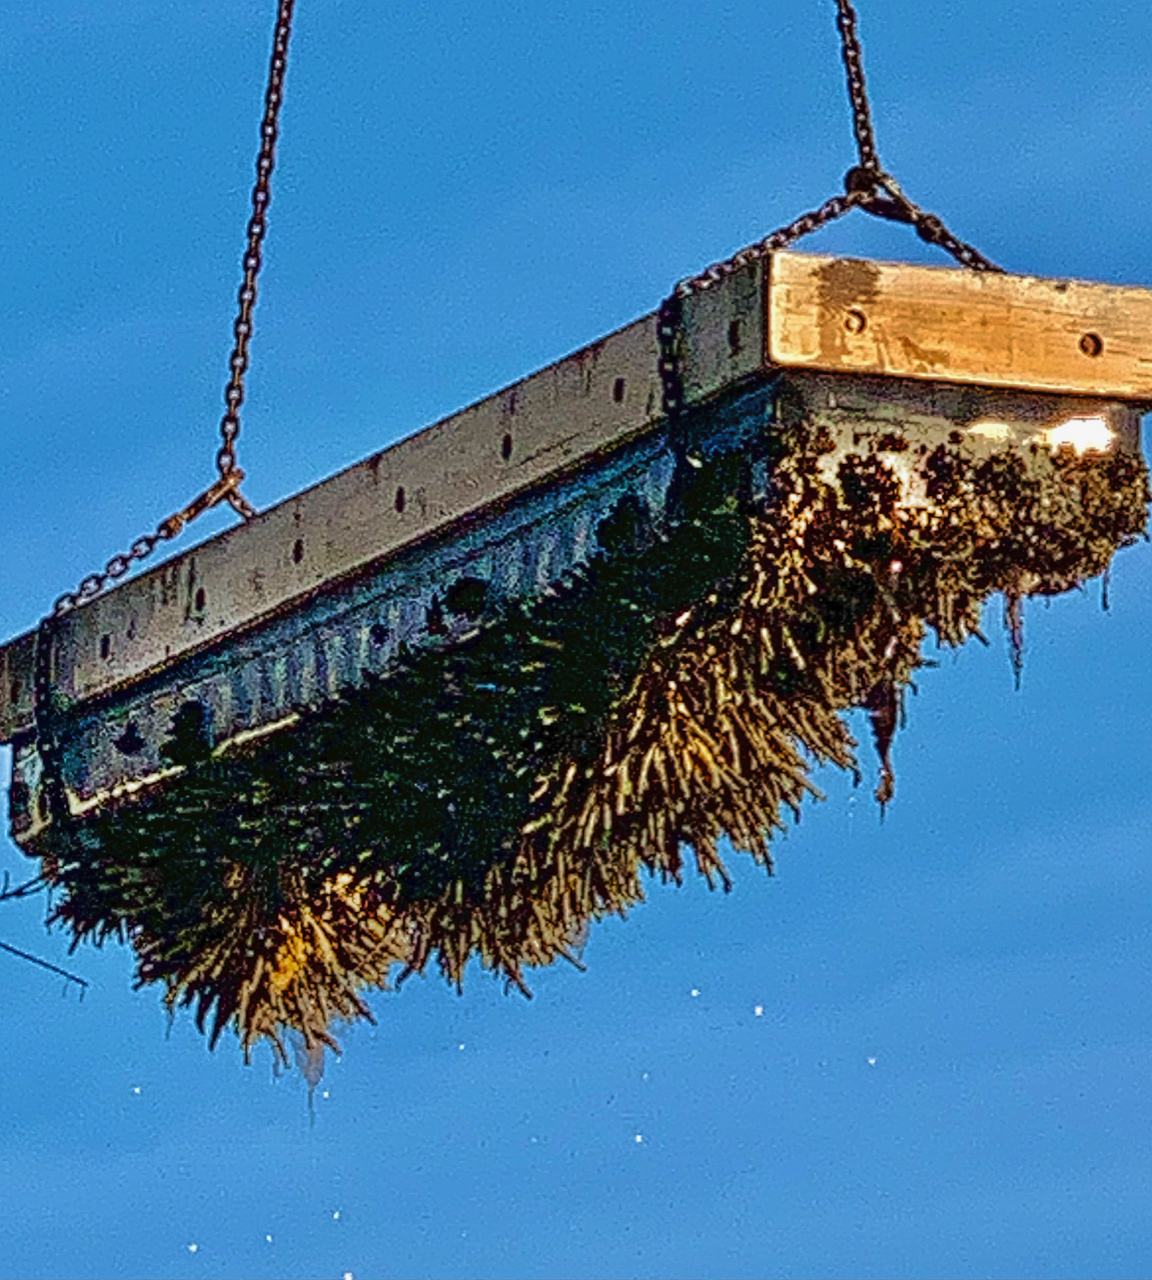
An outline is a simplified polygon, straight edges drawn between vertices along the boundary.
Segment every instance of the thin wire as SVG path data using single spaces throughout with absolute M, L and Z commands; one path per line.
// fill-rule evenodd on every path
M 90 984 L 86 980 L 64 969 L 27 952 L 0 941 L 0 949 L 60 976 L 86 989 Z

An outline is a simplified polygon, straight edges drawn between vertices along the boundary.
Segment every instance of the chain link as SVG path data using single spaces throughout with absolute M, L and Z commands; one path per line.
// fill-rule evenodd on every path
M 857 14 L 850 0 L 835 0 L 843 61 L 845 67 L 859 161 L 845 176 L 845 191 L 731 257 L 677 284 L 674 294 L 681 299 L 703 290 L 832 222 L 857 207 L 874 216 L 911 225 L 922 240 L 937 245 L 963 266 L 978 271 L 1003 272 L 1001 268 L 974 248 L 954 235 L 939 217 L 922 209 L 906 195 L 895 178 L 881 166 L 876 145 L 857 29 Z
M 682 299 L 705 290 L 757 261 L 836 220 L 853 208 L 864 207 L 870 197 L 866 193 L 850 191 L 831 198 L 817 209 L 801 215 L 791 223 L 777 229 L 760 241 L 747 247 L 728 259 L 713 264 L 697 275 L 682 280 L 675 288 L 674 295 Z
M 225 390 L 225 411 L 220 426 L 222 441 L 216 460 L 221 477 L 226 478 L 236 470 L 235 445 L 241 428 L 239 412 L 244 396 L 244 379 L 249 363 L 249 345 L 253 331 L 252 316 L 257 298 L 257 280 L 262 262 L 262 246 L 266 230 L 267 211 L 271 198 L 270 181 L 275 162 L 275 149 L 295 0 L 280 0 L 269 71 L 252 203 L 253 211 L 247 227 L 247 247 L 243 259 L 244 277 L 238 292 L 238 313 L 234 325 L 234 345 L 230 359 L 231 376 Z M 231 489 L 225 499 L 247 520 L 255 513 L 237 489 Z
M 36 744 L 41 764 L 41 789 L 40 812 L 37 816 L 44 820 L 63 816 L 64 799 L 60 765 L 61 743 L 55 706 L 54 654 L 58 622 L 56 614 L 42 620 L 37 632 L 33 675 L 36 730 Z
M 169 516 L 159 524 L 155 531 L 138 538 L 127 552 L 115 555 L 106 565 L 103 571 L 91 574 L 84 579 L 74 591 L 64 593 L 54 603 L 51 616 L 59 616 L 100 594 L 109 583 L 124 576 L 132 565 L 150 555 L 158 543 L 173 539 L 189 524 L 206 511 L 224 501 L 231 501 L 231 495 L 238 491 L 245 474 L 237 467 L 227 475 L 223 476 L 180 511 Z
M 226 501 L 246 520 L 257 514 L 239 490 L 245 474 L 237 466 L 235 445 L 240 429 L 239 410 L 244 398 L 244 377 L 248 368 L 252 321 L 270 198 L 270 181 L 275 161 L 275 149 L 295 0 L 280 0 L 268 77 L 252 201 L 253 211 L 247 227 L 247 245 L 243 259 L 244 277 L 238 293 L 239 312 L 233 326 L 234 344 L 229 363 L 231 375 L 225 391 L 226 409 L 219 428 L 223 442 L 215 458 L 220 478 L 179 511 L 160 522 L 155 531 L 139 537 L 127 551 L 111 558 L 101 572 L 89 574 L 76 589 L 59 596 L 53 607 L 53 617 L 65 613 L 100 594 L 109 583 L 123 577 L 134 564 L 150 556 L 159 543 L 175 538 L 186 526 L 208 510 Z
M 684 407 L 684 391 L 680 360 L 682 335 L 683 295 L 675 290 L 661 305 L 657 319 L 657 334 L 659 350 L 658 370 L 661 379 L 663 411 L 670 420 L 678 418 Z
M 912 224 L 921 239 L 939 246 L 965 267 L 975 270 L 1001 272 L 1000 268 L 974 248 L 951 233 L 940 218 L 924 210 L 908 197 L 894 178 L 881 165 L 877 150 L 857 28 L 857 16 L 851 0 L 835 0 L 837 7 L 837 21 L 860 164 L 848 172 L 845 179 L 846 191 L 866 194 L 861 207 L 874 216 Z
M 847 76 L 849 97 L 852 106 L 854 126 L 861 166 L 866 169 L 879 170 L 879 164 L 862 62 L 862 54 L 857 31 L 857 15 L 850 0 L 837 0 L 837 24 L 841 39 L 841 50 Z
M 236 440 L 240 430 L 239 410 L 244 398 L 244 377 L 249 365 L 249 347 L 266 224 L 290 34 L 295 0 L 279 0 L 261 131 L 261 137 L 243 267 L 244 277 L 238 293 L 239 311 L 233 328 L 234 344 L 229 364 L 231 375 L 225 391 L 225 412 L 220 425 L 222 444 L 215 458 L 220 477 L 182 509 L 160 522 L 155 531 L 138 537 L 128 551 L 112 557 L 101 572 L 89 574 L 76 589 L 60 595 L 37 631 L 34 661 L 34 708 L 37 746 L 41 758 L 45 817 L 64 816 L 65 794 L 61 775 L 62 743 L 54 668 L 54 657 L 60 617 L 101 593 L 108 584 L 124 576 L 134 564 L 150 556 L 158 544 L 175 538 L 184 528 L 208 510 L 226 501 L 247 521 L 257 513 L 239 491 L 245 475 L 236 462 Z

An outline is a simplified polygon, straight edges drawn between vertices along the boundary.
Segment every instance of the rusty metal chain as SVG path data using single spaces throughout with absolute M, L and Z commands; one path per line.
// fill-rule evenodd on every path
M 974 270 L 999 272 L 1003 270 L 973 247 L 951 233 L 940 218 L 924 210 L 908 197 L 894 178 L 881 166 L 876 145 L 857 29 L 857 16 L 851 0 L 835 0 L 837 7 L 837 21 L 858 150 L 859 164 L 849 171 L 845 179 L 846 191 L 862 191 L 867 197 L 861 207 L 875 216 L 911 224 L 921 239 L 941 247 L 962 265 Z
M 684 407 L 684 391 L 680 359 L 682 338 L 683 296 L 675 290 L 662 304 L 657 315 L 657 336 L 659 351 L 658 368 L 662 386 L 662 401 L 664 414 L 673 421 L 680 415 Z
M 139 537 L 126 552 L 114 556 L 101 571 L 87 575 L 75 590 L 62 594 L 54 603 L 52 616 L 63 614 L 100 594 L 108 584 L 124 576 L 134 564 L 150 556 L 159 543 L 175 538 L 186 526 L 210 509 L 225 501 L 246 520 L 257 514 L 239 490 L 245 474 L 237 467 L 235 445 L 240 429 L 239 410 L 244 398 L 244 377 L 248 368 L 252 323 L 270 195 L 270 180 L 275 161 L 275 149 L 295 0 L 280 0 L 270 62 L 252 202 L 253 211 L 247 226 L 247 244 L 242 263 L 244 275 L 238 294 L 238 314 L 233 326 L 234 344 L 229 363 L 230 378 L 225 390 L 225 411 L 220 426 L 222 443 L 215 460 L 221 477 L 180 510 L 159 523 L 155 531 Z
M 857 29 L 857 15 L 850 0 L 837 0 L 837 25 L 841 39 L 841 50 L 847 76 L 849 97 L 852 106 L 854 127 L 861 167 L 876 172 L 880 168 L 862 62 L 862 55 Z
M 265 109 L 261 127 L 261 144 L 256 167 L 256 180 L 252 197 L 253 211 L 247 227 L 248 245 L 243 259 L 244 277 L 238 293 L 239 310 L 234 325 L 234 345 L 230 360 L 231 377 L 225 391 L 226 409 L 220 424 L 222 443 L 216 461 L 222 478 L 226 479 L 236 471 L 235 444 L 240 431 L 239 410 L 244 398 L 244 378 L 249 362 L 248 348 L 252 333 L 252 315 L 257 297 L 257 280 L 262 262 L 262 245 L 266 230 L 266 216 L 271 197 L 270 180 L 275 162 L 275 149 L 295 0 L 280 0 L 265 98 Z M 256 513 L 235 488 L 224 497 L 246 520 Z
M 60 765 L 61 745 L 54 695 L 55 682 L 54 661 L 58 623 L 57 615 L 53 614 L 41 622 L 36 634 L 33 683 L 37 750 L 41 761 L 42 779 L 39 819 L 47 820 L 63 816 L 64 802 Z
M 232 502 L 231 495 L 237 493 L 244 478 L 244 472 L 235 467 L 227 476 L 223 476 L 180 511 L 172 514 L 160 523 L 154 532 L 142 536 L 135 541 L 127 552 L 112 557 L 102 571 L 91 574 L 84 578 L 77 588 L 58 597 L 53 606 L 52 616 L 59 616 L 100 594 L 109 583 L 123 577 L 134 563 L 148 557 L 160 542 L 173 539 L 190 523 L 206 511 L 224 501 Z
M 962 265 L 972 270 L 1000 272 L 1004 270 L 950 231 L 940 218 L 916 205 L 904 192 L 895 178 L 881 166 L 877 150 L 857 28 L 857 15 L 851 0 L 837 0 L 837 22 L 860 163 L 846 173 L 844 194 L 832 197 L 816 210 L 804 214 L 757 243 L 677 284 L 675 294 L 681 298 L 704 290 L 736 272 L 843 216 L 852 208 L 860 208 L 874 216 L 910 224 L 921 239 L 940 247 Z
M 238 314 L 233 328 L 234 344 L 230 360 L 230 378 L 225 391 L 225 412 L 220 425 L 222 444 L 215 458 L 220 477 L 184 507 L 161 521 L 154 531 L 139 537 L 126 552 L 109 559 L 103 570 L 86 576 L 76 589 L 58 597 L 49 616 L 43 619 L 37 632 L 34 665 L 34 708 L 37 744 L 42 766 L 43 819 L 66 815 L 66 795 L 61 773 L 63 745 L 54 668 L 57 635 L 61 616 L 101 593 L 108 584 L 124 576 L 134 564 L 150 556 L 160 542 L 171 540 L 207 510 L 227 501 L 246 521 L 257 513 L 239 491 L 245 475 L 236 462 L 235 443 L 240 430 L 239 410 L 244 398 L 244 378 L 249 362 L 248 353 L 267 216 L 291 26 L 295 0 L 278 0 L 278 10 L 267 84 L 261 136 L 243 266 L 243 280 L 238 293 Z
M 836 220 L 853 208 L 865 206 L 870 197 L 867 193 L 850 191 L 831 198 L 817 209 L 804 213 L 792 222 L 774 231 L 760 241 L 740 251 L 728 259 L 713 264 L 700 273 L 679 282 L 674 292 L 676 296 L 683 298 L 702 291 L 755 262 Z

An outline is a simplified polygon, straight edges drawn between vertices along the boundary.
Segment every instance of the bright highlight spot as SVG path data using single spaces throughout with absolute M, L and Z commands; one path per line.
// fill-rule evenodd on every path
M 1038 434 L 1036 440 L 1047 445 L 1054 451 L 1062 445 L 1071 445 L 1079 455 L 1087 451 L 1107 452 L 1116 436 L 1101 416 L 1073 418 L 1056 426 L 1048 428 Z
M 340 1211 L 334 1211 L 332 1216 L 334 1220 L 338 1220 L 340 1217 Z
M 874 1057 L 869 1057 L 867 1060 L 869 1065 L 874 1066 L 876 1065 L 877 1059 Z
M 692 997 L 698 997 L 700 993 L 698 989 L 692 989 L 690 993 Z
M 971 424 L 966 430 L 966 434 L 978 436 L 982 438 L 998 442 L 1005 442 L 1012 434 L 1012 427 L 1008 424 L 1000 421 L 990 420 L 980 420 Z
M 266 1242 L 271 1243 L 273 1239 L 272 1234 L 266 1234 Z
M 643 1134 L 635 1134 L 635 1142 L 639 1144 L 643 1142 Z
M 755 1016 L 759 1017 L 763 1016 L 763 1005 L 757 1005 L 754 1009 Z
M 1063 445 L 1069 445 L 1081 454 L 1087 451 L 1107 452 L 1111 447 L 1116 437 L 1103 417 L 1096 415 L 1074 418 L 1043 429 L 1032 435 L 1030 443 L 1045 445 L 1055 451 Z M 1016 430 L 1011 424 L 993 419 L 981 419 L 966 427 L 965 434 L 1000 444 L 1010 441 Z
M 190 1243 L 187 1247 L 189 1252 L 194 1253 L 198 1251 L 199 1246 L 195 1243 Z

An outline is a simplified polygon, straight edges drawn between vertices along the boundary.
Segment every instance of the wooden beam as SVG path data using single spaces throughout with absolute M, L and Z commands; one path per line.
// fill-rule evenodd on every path
M 1152 290 L 1092 283 L 779 252 L 772 255 L 766 295 L 766 357 L 772 365 L 835 372 L 874 374 L 1152 402 Z

